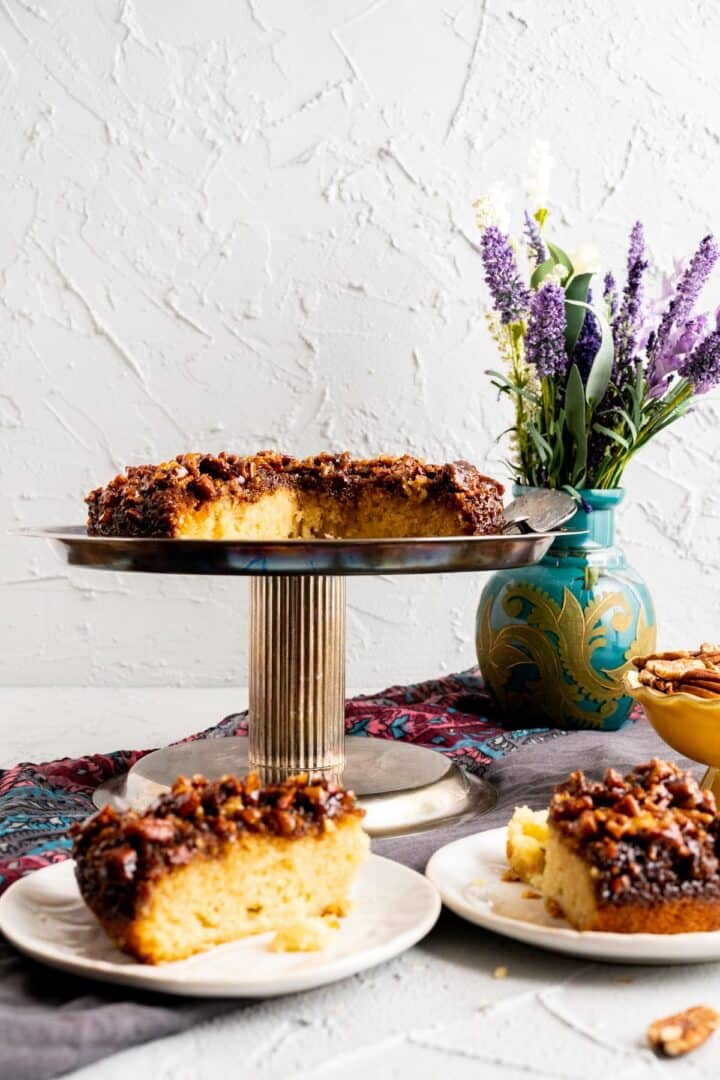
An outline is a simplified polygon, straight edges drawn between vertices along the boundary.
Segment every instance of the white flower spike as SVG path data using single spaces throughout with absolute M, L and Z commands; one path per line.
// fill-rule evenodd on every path
M 508 202 L 508 192 L 502 185 L 495 183 L 485 195 L 479 197 L 473 204 L 476 211 L 476 223 L 479 229 L 484 230 L 491 226 L 497 226 L 503 232 L 507 234 L 510 228 L 511 217 Z
M 537 140 L 530 148 L 528 156 L 528 175 L 526 189 L 528 204 L 531 213 L 546 207 L 551 176 L 556 162 L 552 156 L 549 142 L 542 140 Z
M 601 268 L 601 258 L 600 253 L 596 246 L 589 243 L 585 243 L 569 255 L 572 263 L 575 274 L 586 273 L 597 273 Z

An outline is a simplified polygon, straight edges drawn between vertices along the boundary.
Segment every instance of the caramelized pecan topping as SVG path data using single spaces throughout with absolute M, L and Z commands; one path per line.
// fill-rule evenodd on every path
M 255 773 L 242 780 L 231 775 L 212 782 L 201 776 L 177 778 L 170 792 L 162 796 L 144 812 L 130 810 L 120 813 L 108 805 L 72 830 L 76 871 L 82 894 L 92 908 L 95 900 L 106 910 L 131 917 L 154 878 L 171 867 L 183 865 L 199 854 L 211 856 L 225 844 L 234 842 L 242 833 L 269 834 L 291 840 L 310 835 L 321 835 L 333 824 L 347 817 L 361 818 L 364 812 L 358 807 L 353 793 L 326 779 L 300 775 L 281 783 L 263 786 Z
M 692 775 L 673 764 L 655 758 L 647 764 L 638 766 L 624 778 L 609 768 L 602 781 L 591 780 L 581 771 L 573 772 L 567 781 L 557 786 L 549 808 L 549 821 L 592 866 L 599 900 L 630 903 L 675 898 L 720 895 L 720 822 L 712 792 L 701 789 Z
M 87 528 L 90 535 L 167 537 L 176 535 L 176 526 L 182 512 L 224 495 L 251 503 L 280 487 L 325 493 L 351 503 L 368 483 L 385 490 L 424 500 L 428 496 L 449 501 L 463 521 L 467 535 L 500 532 L 503 520 L 502 485 L 482 474 L 472 465 L 463 461 L 442 465 L 430 464 L 410 455 L 395 457 L 385 455 L 372 459 L 353 459 L 349 453 L 322 454 L 302 460 L 268 450 L 246 457 L 225 453 L 214 455 L 190 453 L 159 465 L 131 466 L 105 486 L 93 490 L 86 499 L 89 509 Z

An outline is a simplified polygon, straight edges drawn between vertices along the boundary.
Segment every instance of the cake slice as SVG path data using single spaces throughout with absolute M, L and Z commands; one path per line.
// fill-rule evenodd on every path
M 580 771 L 573 772 L 567 781 L 557 786 L 549 807 L 548 832 L 542 890 L 549 910 L 560 909 L 571 924 L 579 930 L 673 934 L 720 929 L 720 822 L 712 792 L 700 788 L 692 775 L 673 764 L 656 759 L 637 767 L 625 777 L 608 768 L 602 781 L 591 781 Z
M 358 460 L 347 454 L 322 454 L 303 460 L 268 451 L 245 457 L 231 455 L 185 454 L 156 466 L 133 466 L 87 496 L 89 535 L 202 539 L 304 539 L 316 537 L 372 538 L 477 535 L 501 532 L 503 521 L 503 487 L 463 460 L 437 466 L 408 455 Z
M 255 774 L 241 780 L 230 775 L 212 783 L 203 777 L 181 778 L 143 814 L 132 810 L 120 814 L 108 805 L 74 830 L 74 853 L 79 892 L 114 943 L 140 961 L 153 964 L 178 960 L 215 945 L 270 930 L 278 930 L 310 918 L 345 915 L 349 911 L 351 887 L 370 845 L 361 823 L 363 814 L 352 793 L 322 778 L 309 781 L 306 775 L 264 788 Z

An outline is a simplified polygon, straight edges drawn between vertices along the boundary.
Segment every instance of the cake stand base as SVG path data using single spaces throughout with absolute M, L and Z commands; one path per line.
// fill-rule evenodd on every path
M 486 812 L 496 803 L 496 790 L 488 782 L 465 772 L 438 752 L 405 743 L 352 735 L 345 740 L 345 765 L 342 784 L 355 791 L 366 814 L 364 826 L 373 837 L 402 835 L 466 820 Z M 143 808 L 167 789 L 177 776 L 199 773 L 213 778 L 229 773 L 242 775 L 248 771 L 248 739 L 240 736 L 191 742 L 159 750 L 145 756 L 125 776 L 95 789 L 94 802 L 98 808 L 109 803 L 119 809 L 130 807 Z

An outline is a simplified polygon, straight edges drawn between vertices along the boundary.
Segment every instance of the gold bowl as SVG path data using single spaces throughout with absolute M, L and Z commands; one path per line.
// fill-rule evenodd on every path
M 632 670 L 625 674 L 623 682 L 626 692 L 637 702 L 642 705 L 654 729 L 667 744 L 682 755 L 709 766 L 702 782 L 703 787 L 712 789 L 720 800 L 720 776 L 716 777 L 716 772 L 720 767 L 720 695 L 715 699 L 705 699 L 683 692 L 664 693 L 640 683 L 638 671 Z

